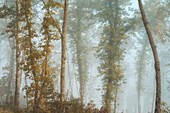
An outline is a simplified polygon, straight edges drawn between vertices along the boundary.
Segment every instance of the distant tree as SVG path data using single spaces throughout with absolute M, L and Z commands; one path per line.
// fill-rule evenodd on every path
M 72 3 L 70 10 L 68 24 L 69 22 L 68 31 L 70 43 L 70 47 L 73 54 L 73 62 L 76 67 L 76 74 L 79 81 L 80 87 L 79 91 L 80 93 L 81 106 L 82 104 L 83 106 L 86 87 L 86 83 L 88 79 L 88 63 L 87 54 L 89 47 L 88 48 L 88 43 L 91 43 L 88 41 L 88 37 L 86 34 L 90 31 L 88 31 L 91 26 L 95 23 L 93 16 L 93 10 L 91 7 L 91 3 L 93 3 L 92 1 L 86 0 L 87 1 L 81 0 L 77 0 L 77 1 Z
M 14 46 L 15 48 L 15 42 L 14 38 L 10 38 L 12 39 L 9 39 L 10 47 L 11 47 L 10 56 L 10 61 L 9 70 L 9 74 L 7 84 L 8 84 L 7 87 L 8 85 L 7 91 L 6 102 L 11 102 L 12 101 L 11 98 L 13 96 L 12 87 L 14 80 L 15 76 L 14 78 L 15 68 L 14 70 L 15 66 L 15 51 Z
M 142 108 L 141 107 L 141 96 L 145 90 L 145 86 L 144 81 L 145 83 L 146 77 L 147 77 L 149 72 L 148 67 L 147 63 L 148 65 L 150 61 L 150 60 L 148 56 L 150 55 L 148 51 L 149 50 L 148 45 L 149 47 L 149 43 L 147 39 L 146 34 L 142 35 L 144 34 L 141 34 L 142 40 L 141 37 L 139 40 L 138 38 L 140 45 L 141 43 L 141 46 L 139 50 L 137 50 L 138 55 L 137 56 L 136 67 L 137 81 L 137 85 L 138 101 L 138 113 L 141 113 Z
M 21 28 L 20 24 L 21 24 L 20 18 L 21 14 L 20 16 L 21 5 L 19 0 L 15 0 L 16 4 L 10 3 L 9 3 L 6 1 L 4 5 L 0 9 L 1 12 L 0 15 L 1 18 L 9 18 L 10 16 L 10 20 L 7 26 L 7 28 L 3 34 L 8 33 L 10 34 L 9 37 L 15 37 L 15 41 L 16 45 L 15 44 L 16 50 L 16 71 L 15 88 L 14 100 L 14 104 L 18 109 L 19 107 L 19 102 L 20 88 L 21 72 L 21 55 L 20 57 L 21 51 L 21 42 L 20 44 L 21 39 L 20 32 L 21 32 Z M 10 95 L 6 95 L 8 96 Z M 8 98 L 10 97 L 6 97 Z M 10 84 L 9 85 L 10 87 Z

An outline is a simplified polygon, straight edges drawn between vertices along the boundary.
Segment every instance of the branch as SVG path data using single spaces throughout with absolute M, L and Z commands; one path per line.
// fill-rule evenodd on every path
M 51 13 L 47 7 L 47 6 L 44 1 L 45 0 L 41 0 L 43 3 L 45 7 L 45 8 L 48 12 L 51 18 L 59 32 L 60 36 L 62 36 L 61 30 L 60 26 L 58 29 L 59 24 L 53 19 L 55 18 L 53 18 Z

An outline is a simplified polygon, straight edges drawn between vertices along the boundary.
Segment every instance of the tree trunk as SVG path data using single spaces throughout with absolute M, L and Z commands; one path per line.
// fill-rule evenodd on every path
M 11 44 L 11 49 L 10 62 L 10 67 L 8 81 L 8 86 L 7 93 L 6 102 L 11 102 L 10 98 L 12 95 L 12 89 L 11 91 L 12 87 L 11 89 L 12 83 L 12 81 L 14 77 L 13 78 L 14 72 L 15 65 L 14 67 L 15 63 L 14 64 L 15 59 L 15 52 L 13 48 L 15 47 L 15 42 L 13 38 L 11 41 L 9 39 L 10 46 Z
M 64 15 L 63 25 L 61 39 L 62 47 L 62 51 L 61 66 L 61 76 L 60 81 L 61 79 L 60 84 L 60 89 L 61 95 L 60 99 L 61 101 L 65 101 L 65 97 L 66 99 L 65 94 L 65 73 L 66 59 L 66 39 L 67 25 L 68 11 L 68 0 L 65 0 Z
M 158 57 L 158 52 L 157 54 L 156 46 L 153 39 L 152 34 L 148 25 L 148 24 L 144 10 L 142 3 L 142 1 L 140 0 L 138 0 L 139 5 L 142 17 L 143 22 L 148 36 L 149 40 L 153 53 L 155 63 L 156 79 L 156 96 L 155 109 L 155 113 L 160 113 L 160 109 L 161 95 L 161 80 L 160 69 L 160 65 Z
M 84 88 L 83 80 L 82 69 L 82 65 L 80 57 L 82 57 L 80 55 L 80 51 L 77 45 L 79 44 L 76 44 L 77 52 L 78 63 L 78 67 L 79 81 L 80 87 L 79 92 L 80 90 L 80 97 L 81 105 L 83 108 L 83 104 L 84 98 L 83 100 L 84 94 L 83 96 Z M 77 42 L 78 42 L 78 41 L 77 40 Z
M 21 26 L 20 19 L 20 9 L 21 5 L 20 0 L 16 0 L 16 4 L 17 16 L 17 27 L 16 42 L 16 81 L 15 86 L 16 84 L 15 88 L 15 92 L 14 105 L 16 105 L 17 108 L 19 108 L 19 101 L 20 89 L 20 85 L 21 81 L 20 83 L 21 77 L 21 57 L 20 59 L 21 51 L 21 47 L 19 39 L 20 41 L 20 34 L 21 28 L 20 24 Z
M 108 80 L 106 92 L 105 97 L 106 95 L 105 100 L 106 107 L 109 111 L 109 113 L 111 113 L 111 102 L 112 94 L 111 96 L 112 88 L 112 83 L 111 78 L 108 78 Z
M 140 90 L 138 88 L 138 113 L 141 113 L 141 105 L 140 98 L 141 94 L 140 96 Z
M 143 66 L 145 61 L 144 61 L 146 50 L 148 46 L 149 43 L 145 43 L 147 42 L 147 38 L 145 38 L 144 41 L 145 42 L 141 45 L 143 45 L 143 49 L 141 55 L 140 54 L 139 64 L 138 73 L 139 71 L 138 78 L 138 89 L 137 87 L 138 93 L 138 113 L 141 113 L 141 100 L 140 102 L 141 98 L 141 93 L 142 85 L 142 81 L 143 77 L 142 79 L 143 76 L 142 75 L 144 70 Z
M 154 86 L 153 97 L 152 108 L 151 113 L 155 112 L 154 111 L 154 107 L 155 97 L 155 80 L 154 82 Z
M 117 107 L 117 100 L 118 90 L 118 86 L 116 86 L 116 89 L 114 101 L 114 113 L 116 113 Z
M 70 70 L 69 59 L 69 54 L 67 52 L 67 58 L 68 70 L 69 82 L 70 87 L 70 91 L 71 95 L 70 93 L 71 98 L 73 98 L 73 92 L 72 88 L 72 84 L 71 80 L 72 82 Z

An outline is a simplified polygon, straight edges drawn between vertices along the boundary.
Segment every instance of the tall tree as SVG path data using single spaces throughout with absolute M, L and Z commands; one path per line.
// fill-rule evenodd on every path
M 77 0 L 77 1 L 72 3 L 70 10 L 69 16 L 69 20 L 68 21 L 70 26 L 68 26 L 68 31 L 70 43 L 70 47 L 73 54 L 73 62 L 76 67 L 76 74 L 79 81 L 80 86 L 79 90 L 80 94 L 80 97 L 81 105 L 83 105 L 84 101 L 86 83 L 88 79 L 88 68 L 87 53 L 89 48 L 87 44 L 88 42 L 89 44 L 88 37 L 89 28 L 93 25 L 94 21 L 93 16 L 93 9 L 89 6 L 91 6 L 93 2 L 89 0 L 83 1 L 85 0 Z
M 31 83 L 30 84 L 25 86 L 26 94 L 28 101 L 28 110 L 30 110 L 35 113 L 40 112 L 47 112 L 50 108 L 51 103 L 50 105 L 51 100 L 54 100 L 54 94 L 55 96 L 54 89 L 54 84 L 52 78 L 51 68 L 50 63 L 50 58 L 52 45 L 52 41 L 60 39 L 59 38 L 59 34 L 56 30 L 56 27 L 54 23 L 53 24 L 53 19 L 50 15 L 51 13 L 54 14 L 54 12 L 48 9 L 51 9 L 58 6 L 53 2 L 55 1 L 51 0 L 50 0 L 45 3 L 43 1 L 44 7 L 42 7 L 42 10 L 45 10 L 41 28 L 40 30 L 41 38 L 38 42 L 36 41 L 38 36 L 37 34 L 38 30 L 34 29 L 35 24 L 34 22 L 35 16 L 33 13 L 32 8 L 36 8 L 34 6 L 34 2 L 25 0 L 26 1 L 23 0 L 23 21 L 25 22 L 24 27 L 25 33 L 23 37 L 23 48 L 25 56 L 24 69 L 27 78 L 28 77 L 29 78 Z
M 8 22 L 7 21 L 7 25 L 6 29 L 3 30 L 6 31 L 1 34 L 7 34 L 12 51 L 11 52 L 11 57 L 10 66 L 11 66 L 9 74 L 10 75 L 8 80 L 8 84 L 7 95 L 6 100 L 8 101 L 10 97 L 10 90 L 12 89 L 11 86 L 12 85 L 15 87 L 14 94 L 14 102 L 16 102 L 12 104 L 15 104 L 18 108 L 19 106 L 19 96 L 20 86 L 21 66 L 20 49 L 20 39 L 21 41 L 20 34 L 20 4 L 18 4 L 17 0 L 13 3 L 8 3 L 8 1 L 5 1 L 4 5 L 0 8 L 0 18 L 1 18 L 5 19 L 10 18 Z M 16 66 L 13 66 L 13 64 L 15 60 L 12 58 L 16 58 L 16 65 L 17 63 L 16 70 L 16 76 L 14 77 L 11 76 L 14 74 L 14 69 L 12 69 Z M 15 77 L 17 77 L 19 78 L 15 80 L 15 84 L 12 84 L 14 82 L 11 81 L 13 77 L 13 81 Z M 15 54 L 16 49 L 16 55 L 12 55 Z M 16 47 L 15 51 L 14 48 L 14 47 Z M 15 40 L 14 38 L 15 36 Z
M 160 113 L 160 109 L 161 95 L 161 79 L 160 70 L 160 66 L 158 57 L 158 53 L 157 52 L 155 43 L 153 39 L 151 31 L 148 25 L 148 23 L 144 10 L 142 3 L 142 1 L 140 0 L 138 0 L 139 5 L 142 17 L 142 20 L 144 24 L 149 40 L 153 53 L 155 63 L 156 79 L 156 100 L 155 109 L 155 113 Z
M 117 107 L 118 94 L 120 86 L 121 86 L 124 75 L 122 69 L 121 70 L 121 65 L 123 58 L 124 51 L 121 47 L 122 41 L 127 38 L 127 37 L 126 33 L 130 30 L 132 29 L 133 25 L 135 22 L 132 18 L 126 18 L 125 22 L 125 17 L 127 13 L 125 10 L 125 8 L 124 4 L 126 4 L 130 1 L 118 0 L 100 0 L 99 10 L 98 12 L 99 20 L 104 24 L 102 36 L 100 40 L 99 46 L 97 52 L 98 56 L 101 61 L 99 69 L 99 73 L 104 76 L 103 78 L 104 86 L 103 84 L 103 89 L 105 92 L 103 96 L 103 100 L 104 104 L 109 110 L 111 113 L 111 103 L 114 102 L 114 111 L 112 112 L 116 113 Z
M 155 38 L 153 39 L 158 43 L 159 49 L 159 53 L 161 52 L 160 56 L 161 66 L 162 72 L 163 73 L 165 72 L 166 68 L 163 66 L 165 66 L 165 62 L 163 62 L 165 59 L 165 57 L 162 58 L 161 56 L 163 56 L 165 55 L 161 53 L 165 50 L 166 51 L 168 50 L 164 49 L 162 51 L 162 46 L 160 45 L 166 46 L 167 44 L 166 34 L 165 31 L 167 32 L 168 26 L 168 24 L 162 24 L 167 22 L 166 18 L 167 18 L 166 12 L 167 14 L 166 8 L 167 10 L 167 4 L 168 3 L 164 2 L 158 0 L 153 1 L 155 2 L 151 1 L 145 1 L 144 3 L 144 7 L 148 21 L 149 21 L 150 28 L 153 33 L 152 33 Z M 150 51 L 146 52 L 143 53 L 141 52 L 143 48 L 147 48 L 150 50 L 151 49 L 147 47 L 149 46 L 149 43 L 146 44 L 147 40 L 147 33 L 146 35 L 143 33 L 145 29 L 141 26 L 143 26 L 143 23 L 140 21 L 138 25 L 138 28 L 140 28 L 136 30 L 139 36 L 137 40 L 139 41 L 139 44 L 143 47 L 141 48 L 139 48 L 138 54 L 139 52 L 138 58 L 139 58 L 137 62 L 139 62 L 141 58 L 144 62 L 139 63 L 137 63 L 138 82 L 138 92 L 140 89 L 140 87 L 143 87 L 144 83 L 146 80 L 146 76 L 149 70 L 146 70 L 146 66 L 148 66 L 145 62 L 149 62 L 147 64 L 153 60 L 147 58 L 146 55 L 146 53 L 152 54 L 151 53 Z M 163 93 L 165 91 L 166 91 L 164 84 L 167 82 L 163 82 L 162 86 L 162 95 L 162 99 L 165 98 L 166 93 Z M 162 79 L 166 76 L 161 76 L 161 80 L 164 81 L 166 81 Z M 156 85 L 153 83 L 155 82 L 151 82 L 151 84 L 154 84 L 154 85 L 150 85 L 150 87 Z M 144 66 L 139 66 L 142 64 Z M 153 95 L 154 93 L 155 89 L 154 91 L 153 89 Z M 140 98 L 139 94 L 138 97 L 139 98 Z M 145 98 L 149 98 L 147 97 L 145 96 Z M 140 16 L 139 19 L 141 19 Z M 145 58 L 142 58 L 143 56 Z M 154 78 L 154 76 L 151 77 Z M 151 104 L 154 105 L 154 104 L 155 103 Z M 167 74 L 162 74 L 165 75 Z M 146 103 L 145 105 L 147 106 Z M 154 97 L 153 99 L 155 99 Z
M 21 11 L 21 4 L 20 0 L 16 0 L 16 10 L 17 14 L 16 18 L 17 16 L 16 22 L 17 20 L 16 31 L 16 37 L 15 35 L 16 41 L 16 79 L 15 88 L 15 92 L 14 105 L 18 106 L 16 107 L 19 108 L 19 100 L 20 90 L 21 80 L 20 82 L 21 78 L 21 42 L 20 44 L 21 36 L 20 37 L 21 33 L 20 35 L 21 29 L 21 24 L 20 19 L 21 13 L 20 15 Z
M 62 45 L 62 49 L 61 64 L 61 72 L 60 85 L 61 99 L 60 97 L 61 101 L 65 101 L 66 97 L 65 96 L 65 70 L 66 66 L 65 68 L 66 64 L 66 40 L 67 26 L 68 11 L 68 7 L 69 3 L 68 5 L 69 1 L 67 0 L 65 0 L 64 11 L 64 17 L 62 30 L 61 41 Z

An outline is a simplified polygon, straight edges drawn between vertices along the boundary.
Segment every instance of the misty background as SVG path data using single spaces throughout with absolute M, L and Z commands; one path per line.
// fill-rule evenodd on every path
M 103 76 L 100 76 L 99 69 L 102 62 L 98 56 L 97 58 L 98 53 L 97 52 L 104 28 L 107 23 L 100 21 L 100 20 L 97 14 L 100 12 L 97 8 L 99 6 L 95 6 L 82 0 L 70 0 L 68 19 L 67 45 L 66 74 L 66 94 L 68 99 L 72 96 L 76 98 L 80 98 L 80 88 L 78 72 L 78 66 L 76 58 L 77 58 L 76 48 L 80 48 L 81 54 L 84 59 L 83 60 L 82 68 L 86 73 L 85 82 L 83 88 L 84 104 L 86 104 L 92 100 L 93 100 L 97 108 L 101 108 L 103 105 L 102 95 L 105 93 L 102 88 L 103 88 Z M 121 113 L 123 111 L 126 113 L 138 113 L 138 89 L 140 84 L 141 109 L 142 113 L 150 113 L 155 100 L 155 72 L 153 56 L 146 32 L 145 31 L 141 18 L 138 5 L 137 0 L 121 0 L 124 5 L 122 6 L 127 13 L 126 15 L 121 14 L 122 18 L 133 18 L 134 23 L 133 28 L 126 33 L 126 38 L 121 40 L 120 48 L 124 51 L 122 59 L 120 66 L 122 70 L 124 76 L 122 80 L 123 82 L 120 87 L 118 91 L 118 100 L 117 113 Z M 170 4 L 168 0 L 143 0 L 144 5 L 147 18 L 152 31 L 155 42 L 157 46 L 161 69 L 161 88 L 162 93 L 161 97 L 163 102 L 165 102 L 170 106 L 170 36 L 169 38 L 170 29 L 169 6 Z M 14 39 L 8 39 L 10 33 L 5 33 L 5 29 L 7 28 L 7 24 L 10 22 L 10 18 L 0 18 L 0 32 L 2 33 L 0 36 L 0 84 L 4 83 L 3 77 L 8 74 L 7 67 L 9 68 L 10 64 L 11 54 L 15 55 L 15 46 L 10 42 Z M 55 83 L 55 91 L 60 92 L 60 71 L 61 49 L 61 40 L 57 40 L 52 42 L 53 48 L 51 53 L 50 60 L 56 68 L 55 73 L 54 79 Z M 35 10 L 35 28 L 37 32 L 40 30 L 41 23 L 39 18 L 43 17 L 45 10 L 42 10 L 42 3 L 37 1 Z M 21 93 L 20 97 L 21 106 L 26 106 L 26 101 L 24 98 L 25 91 L 22 90 L 25 84 L 25 79 L 24 72 L 22 72 L 21 87 L 20 91 Z M 53 9 L 57 12 L 54 16 L 55 19 L 62 19 L 63 10 L 59 9 Z M 10 6 L 15 5 L 15 1 L 9 0 L 0 0 L 0 7 L 5 3 Z M 81 14 L 81 31 L 80 32 L 78 26 L 80 25 L 75 22 L 79 15 L 77 14 Z M 77 40 L 75 34 L 81 32 L 81 36 L 80 42 L 74 41 Z M 77 9 L 77 4 L 82 5 L 84 9 L 76 13 Z M 39 35 L 39 38 L 35 39 L 35 41 L 39 42 L 43 36 Z M 3 95 L 1 98 L 1 102 L 3 102 Z M 102 0 L 100 3 L 104 3 Z M 14 82 L 12 86 L 14 88 Z M 89 5 L 84 5 L 86 3 Z

